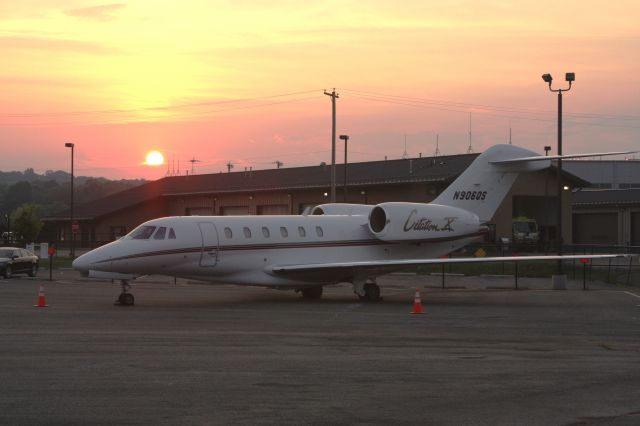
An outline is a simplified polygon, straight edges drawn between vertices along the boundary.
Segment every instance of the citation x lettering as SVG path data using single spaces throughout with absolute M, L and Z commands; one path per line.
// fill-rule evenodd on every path
M 141 276 L 155 274 L 191 279 L 212 283 L 246 285 L 298 291 L 306 298 L 320 298 L 324 285 L 351 282 L 355 294 L 362 300 L 380 300 L 380 288 L 376 282 L 377 277 L 391 272 L 427 264 L 571 258 L 613 258 L 627 255 L 547 256 L 465 258 L 444 259 L 440 258 L 469 244 L 487 231 L 489 222 L 519 173 L 548 168 L 552 159 L 621 154 L 605 153 L 546 157 L 513 145 L 495 145 L 479 155 L 463 173 L 431 203 L 386 202 L 375 205 L 347 204 L 327 204 L 316 206 L 309 214 L 280 216 L 194 216 L 158 218 L 145 222 L 124 237 L 80 256 L 73 263 L 73 267 L 86 276 L 121 281 L 122 290 L 117 302 L 122 305 L 133 305 L 135 299 L 129 291 L 131 281 Z

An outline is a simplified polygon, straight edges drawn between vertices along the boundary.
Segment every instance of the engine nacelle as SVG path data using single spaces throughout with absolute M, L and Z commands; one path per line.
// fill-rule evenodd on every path
M 469 211 L 445 205 L 396 202 L 389 202 L 375 205 L 369 215 L 369 229 L 380 240 L 393 242 L 408 241 L 419 241 L 456 239 L 467 236 L 472 237 L 480 234 L 485 228 L 481 225 L 477 215 Z
M 334 203 L 329 203 L 316 206 L 311 210 L 311 215 L 368 215 L 374 206 L 370 205 L 360 204 Z

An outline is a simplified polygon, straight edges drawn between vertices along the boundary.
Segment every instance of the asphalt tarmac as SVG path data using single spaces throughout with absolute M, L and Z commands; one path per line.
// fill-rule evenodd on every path
M 150 276 L 133 287 L 137 305 L 130 307 L 113 306 L 120 287 L 108 281 L 88 281 L 69 271 L 56 272 L 53 283 L 44 278 L 17 277 L 0 281 L 0 425 L 42 424 L 197 425 L 205 424 L 366 425 L 444 424 L 463 425 L 640 425 L 640 287 L 625 288 L 590 283 L 590 291 L 582 291 L 582 282 L 571 282 L 567 291 L 552 291 L 550 280 L 520 279 L 521 290 L 512 290 L 513 279 L 494 277 L 447 277 L 448 290 L 439 290 L 440 278 L 397 275 L 380 278 L 384 303 L 359 303 L 348 285 L 328 287 L 321 301 L 306 301 L 292 292 L 232 286 L 211 286 Z M 422 289 L 424 315 L 410 315 L 415 288 Z M 45 284 L 47 308 L 35 308 L 39 284 Z

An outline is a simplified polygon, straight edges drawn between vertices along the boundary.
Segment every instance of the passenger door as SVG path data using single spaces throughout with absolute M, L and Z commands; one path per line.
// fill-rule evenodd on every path
M 217 230 L 214 224 L 210 222 L 201 222 L 198 224 L 202 239 L 202 245 L 200 261 L 200 267 L 212 267 L 216 266 L 218 259 L 218 235 Z

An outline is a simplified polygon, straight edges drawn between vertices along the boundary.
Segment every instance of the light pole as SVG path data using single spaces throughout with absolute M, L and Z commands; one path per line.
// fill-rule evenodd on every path
M 70 227 L 71 231 L 70 242 L 70 255 L 73 259 L 75 256 L 74 237 L 75 232 L 74 225 L 74 143 L 65 143 L 65 147 L 70 148 L 71 150 L 71 174 L 70 197 Z
M 8 243 L 10 243 L 12 242 L 10 224 L 10 215 L 8 212 L 5 216 L 7 224 L 7 237 Z M 6 244 L 6 241 L 5 242 Z
M 557 142 L 557 155 L 562 156 L 562 93 L 570 90 L 575 79 L 575 73 L 571 72 L 565 74 L 565 79 L 569 84 L 567 89 L 552 89 L 552 78 L 551 74 L 545 74 L 541 77 L 548 85 L 550 91 L 558 94 L 558 119 Z M 557 221 L 557 233 L 556 237 L 557 245 L 557 252 L 558 256 L 562 256 L 563 252 L 562 247 L 562 195 L 563 190 L 562 179 L 562 157 L 558 158 L 557 169 L 558 173 L 557 178 L 557 194 L 558 198 Z M 557 277 L 554 281 L 554 288 L 558 289 L 562 289 L 566 288 L 566 277 L 563 271 L 562 259 L 558 259 L 557 266 Z
M 346 203 L 347 201 L 347 152 L 347 148 L 349 137 L 348 135 L 340 135 L 339 138 L 340 139 L 344 141 L 344 181 L 343 198 L 343 202 Z

